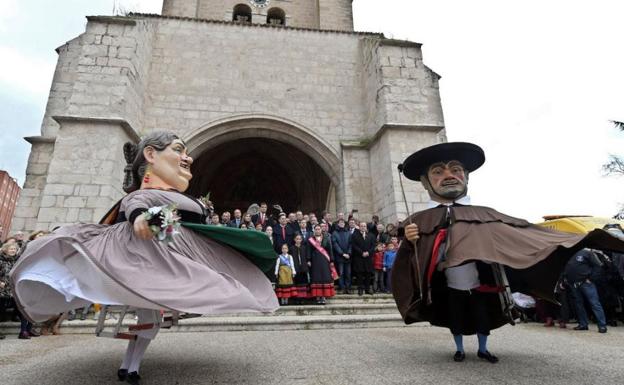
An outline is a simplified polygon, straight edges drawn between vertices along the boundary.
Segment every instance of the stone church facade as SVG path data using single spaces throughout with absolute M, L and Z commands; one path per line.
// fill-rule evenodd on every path
M 190 193 L 197 196 L 209 193 L 218 211 L 265 201 L 282 205 L 287 210 L 346 212 L 357 208 L 359 217 L 366 220 L 377 213 L 385 223 L 406 217 L 396 166 L 414 150 L 446 140 L 438 84 L 439 76 L 425 65 L 419 43 L 389 39 L 380 34 L 353 31 L 352 0 L 164 0 L 162 15 L 132 14 L 125 16 L 89 16 L 85 32 L 57 49 L 59 58 L 39 136 L 25 138 L 32 144 L 24 187 L 13 222 L 13 230 L 50 229 L 59 225 L 80 222 L 97 222 L 122 195 L 123 161 L 122 146 L 125 141 L 138 141 L 142 134 L 156 130 L 175 131 L 187 144 L 194 161 Z M 422 208 L 428 196 L 418 183 L 408 182 L 405 186 L 411 211 Z

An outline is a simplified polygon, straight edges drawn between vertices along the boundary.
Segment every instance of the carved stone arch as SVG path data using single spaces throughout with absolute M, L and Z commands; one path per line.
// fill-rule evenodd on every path
M 252 195 L 246 195 L 246 199 L 240 198 L 241 194 L 253 194 L 247 190 L 257 187 L 257 181 L 251 181 L 248 186 L 238 186 L 226 195 L 218 183 L 224 182 L 234 175 L 243 175 L 253 168 L 271 180 L 266 182 L 281 185 L 299 197 L 278 195 L 277 198 L 299 207 L 284 207 L 285 210 L 300 209 L 314 211 L 326 209 L 333 210 L 342 203 L 342 164 L 337 150 L 311 130 L 300 124 L 279 117 L 267 115 L 240 115 L 207 123 L 184 136 L 191 155 L 196 161 L 193 167 L 194 179 L 191 183 L 190 192 L 196 195 L 205 193 L 216 187 L 221 193 L 220 199 L 224 199 L 223 195 L 240 197 L 229 203 L 241 205 Z M 265 200 L 271 197 L 258 196 L 256 200 Z M 262 186 L 261 190 L 266 192 L 268 186 Z M 248 182 L 237 180 L 233 183 L 242 182 Z

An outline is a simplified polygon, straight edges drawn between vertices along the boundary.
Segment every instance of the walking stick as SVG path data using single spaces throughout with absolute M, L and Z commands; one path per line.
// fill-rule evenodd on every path
M 403 169 L 403 165 L 402 163 L 398 165 L 398 169 L 400 185 L 405 206 L 406 210 L 408 223 L 412 224 L 411 216 L 410 213 L 403 184 L 402 177 Z M 423 278 L 421 274 L 416 241 L 413 241 L 415 262 L 418 278 L 420 297 L 421 301 L 423 300 L 422 279 Z

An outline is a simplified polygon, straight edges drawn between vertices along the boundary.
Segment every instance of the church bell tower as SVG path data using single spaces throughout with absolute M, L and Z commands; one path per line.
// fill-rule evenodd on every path
M 263 24 L 325 30 L 353 31 L 353 23 L 352 0 L 164 0 L 162 14 L 164 16 L 172 16 L 214 20 L 232 21 L 244 23 Z

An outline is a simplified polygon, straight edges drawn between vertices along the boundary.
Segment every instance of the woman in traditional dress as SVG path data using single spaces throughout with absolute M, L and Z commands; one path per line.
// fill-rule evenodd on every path
M 335 296 L 334 280 L 332 276 L 331 269 L 333 261 L 331 242 L 329 238 L 323 236 L 321 224 L 314 225 L 314 236 L 308 239 L 308 254 L 310 270 L 310 297 L 316 297 L 317 304 L 326 304 L 326 298 Z
M 120 202 L 117 214 L 109 213 L 108 217 L 116 217 L 112 225 L 79 224 L 60 228 L 50 235 L 31 242 L 11 273 L 14 292 L 21 310 L 33 321 L 43 321 L 58 313 L 82 307 L 89 303 L 127 305 L 137 309 L 138 324 L 154 324 L 151 329 L 137 331 L 135 339 L 130 341 L 118 374 L 120 380 L 139 384 L 139 366 L 146 349 L 159 330 L 161 309 L 198 314 L 211 314 L 245 312 L 272 312 L 279 306 L 270 283 L 256 265 L 269 269 L 275 261 L 271 246 L 265 236 L 254 232 L 204 225 L 207 211 L 197 199 L 184 194 L 191 178 L 190 168 L 193 161 L 188 155 L 185 144 L 174 133 L 150 133 L 137 145 L 128 143 L 123 147 L 127 162 L 124 190 L 129 193 Z M 148 223 L 147 209 L 174 205 L 183 224 L 173 242 L 158 242 Z M 243 241 L 238 244 L 212 240 L 225 232 Z M 263 248 L 262 255 L 253 252 Z

